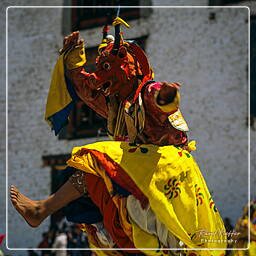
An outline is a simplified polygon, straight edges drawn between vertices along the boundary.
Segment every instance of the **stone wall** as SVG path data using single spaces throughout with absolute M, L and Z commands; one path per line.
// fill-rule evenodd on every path
M 229 216 L 233 222 L 241 215 L 241 208 L 247 202 L 248 138 L 246 121 L 247 117 L 247 103 L 248 81 L 247 77 L 248 53 L 248 12 L 247 8 L 231 9 L 193 9 L 172 9 L 168 10 L 154 9 L 154 15 L 150 21 L 152 25 L 158 22 L 158 29 L 149 37 L 148 50 L 158 80 L 179 81 L 183 84 L 181 92 L 182 98 L 181 108 L 190 127 L 190 138 L 198 141 L 198 149 L 195 155 L 210 190 L 223 217 Z M 165 19 L 156 19 L 164 15 Z
M 181 93 L 182 97 L 181 109 L 190 127 L 189 137 L 198 141 L 198 150 L 194 154 L 222 216 L 231 218 L 234 223 L 241 214 L 242 206 L 247 202 L 247 186 L 248 128 L 246 124 L 248 83 L 247 79 L 248 49 L 248 8 L 242 8 L 176 8 L 155 8 L 149 17 L 130 22 L 132 29 L 123 29 L 125 38 L 133 38 L 148 35 L 146 49 L 158 81 L 178 81 L 182 83 Z M 63 22 L 68 21 L 63 14 L 62 9 L 55 8 L 47 9 L 9 8 L 8 13 L 8 79 L 8 141 L 9 145 L 8 152 L 8 185 L 13 184 L 17 185 L 23 193 L 34 199 L 45 198 L 50 192 L 50 169 L 42 167 L 42 155 L 69 153 L 73 146 L 89 143 L 93 140 L 60 141 L 50 131 L 43 119 L 45 104 L 50 80 L 50 76 L 57 54 L 57 50 L 61 47 Z M 35 247 L 39 242 L 42 232 L 48 229 L 49 219 L 38 229 L 29 228 L 8 202 L 9 248 Z M 81 32 L 87 47 L 98 45 L 101 39 L 100 27 Z M 0 210 L 0 233 L 4 233 L 5 212 Z M 1 171 L 4 170 L 4 154 L 1 154 Z M 37 4 L 51 5 L 51 1 L 37 1 Z M 193 1 L 193 5 L 207 4 L 207 1 Z M 1 92 L 1 108 L 5 103 L 5 95 Z M 15 1 L 15 5 L 27 5 L 25 1 Z M 4 139 L 1 140 L 1 153 L 5 148 Z M 1 191 L 4 191 L 5 182 L 1 178 Z M 62 0 L 54 1 L 54 5 L 62 5 Z M 186 1 L 176 1 L 178 5 L 184 5 Z M 1 70 L 5 70 L 5 63 L 1 61 Z M 252 162 L 252 170 L 256 169 L 255 162 Z M 11 255 L 23 255 L 15 251 Z M 153 5 L 158 5 L 159 1 L 153 1 Z M 1 33 L 1 42 L 4 42 L 4 37 Z M 255 131 L 250 136 L 255 139 Z M 1 203 L 5 195 L 1 193 Z M 1 132 L 5 130 L 1 123 Z M 255 147 L 252 153 L 255 159 Z M 3 6 L 10 3 L 6 1 Z M 3 20 L 1 15 L 1 25 Z

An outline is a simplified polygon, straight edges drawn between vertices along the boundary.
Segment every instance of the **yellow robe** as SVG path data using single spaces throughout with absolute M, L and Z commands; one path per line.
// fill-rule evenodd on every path
M 146 196 L 152 209 L 158 218 L 167 228 L 171 233 L 183 242 L 186 248 L 194 248 L 198 249 L 213 248 L 224 248 L 223 250 L 194 250 L 193 252 L 187 249 L 187 255 L 223 255 L 226 245 L 226 238 L 225 229 L 219 213 L 212 199 L 202 175 L 192 155 L 186 150 L 173 146 L 163 146 L 149 145 L 131 146 L 126 142 L 109 141 L 96 143 L 74 148 L 71 159 L 67 162 L 68 165 L 103 178 L 110 193 L 111 187 L 109 183 L 109 179 L 99 164 L 93 164 L 96 160 L 90 152 L 84 151 L 83 148 L 97 151 L 105 153 L 127 173 L 138 187 Z M 133 241 L 136 247 L 145 248 L 154 248 L 158 241 L 156 237 L 143 231 L 137 226 L 133 226 Z

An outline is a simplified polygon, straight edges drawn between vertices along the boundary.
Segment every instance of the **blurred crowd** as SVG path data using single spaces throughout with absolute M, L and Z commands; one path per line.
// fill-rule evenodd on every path
M 37 248 L 54 248 L 51 250 L 29 251 L 29 256 L 90 256 L 92 251 L 80 250 L 76 248 L 89 248 L 88 240 L 85 232 L 81 231 L 80 226 L 76 224 L 69 225 L 65 221 L 61 228 L 57 225 L 50 228 L 49 231 L 42 233 L 42 239 L 38 245 Z M 62 248 L 66 248 L 70 249 L 74 248 L 74 250 L 58 250 Z

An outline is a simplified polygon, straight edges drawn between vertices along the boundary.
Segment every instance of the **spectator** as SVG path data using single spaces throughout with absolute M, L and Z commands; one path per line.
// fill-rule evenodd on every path
M 42 241 L 39 243 L 38 248 L 50 248 L 49 242 L 49 238 L 48 233 L 50 232 L 44 232 L 42 236 Z M 45 250 L 41 251 L 41 256 L 50 256 L 51 254 L 49 250 Z
M 247 250 L 233 250 L 231 253 L 232 256 L 255 256 L 256 254 L 256 201 L 251 201 L 250 204 L 245 206 L 243 210 L 243 215 L 238 221 L 235 227 L 235 231 L 237 232 L 236 241 L 232 244 L 232 248 L 236 249 L 237 248 L 250 248 Z M 250 233 L 250 237 L 248 237 L 248 232 Z M 250 216 L 249 214 L 250 211 Z
M 67 237 L 66 233 L 65 233 L 61 230 L 60 230 L 56 237 L 54 242 L 52 246 L 54 248 L 65 248 L 66 250 L 67 246 Z M 56 256 L 67 256 L 67 251 L 65 250 L 53 250 L 55 249 L 51 250 L 54 251 Z
M 79 225 L 74 225 L 72 228 L 71 232 L 68 232 L 68 248 L 84 248 L 88 247 L 88 246 L 87 237 L 86 239 L 83 235 L 83 233 L 80 228 Z M 71 256 L 81 256 L 82 254 L 82 252 L 78 250 L 74 250 L 69 252 Z
M 3 234 L 1 235 L 0 236 L 0 247 L 5 237 L 5 235 Z M 0 248 L 0 256 L 4 256 L 4 254 Z

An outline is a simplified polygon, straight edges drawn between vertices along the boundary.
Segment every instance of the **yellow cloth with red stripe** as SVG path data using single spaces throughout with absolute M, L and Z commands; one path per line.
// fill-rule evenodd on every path
M 127 142 L 107 141 L 74 148 L 71 159 L 67 162 L 68 165 L 84 171 L 104 178 L 103 171 L 95 170 L 91 163 L 95 160 L 90 153 L 82 153 L 84 148 L 94 150 L 105 153 L 127 173 L 138 187 L 147 197 L 151 207 L 157 217 L 167 228 L 170 232 L 184 243 L 186 248 L 226 248 L 226 240 L 225 229 L 222 220 L 218 211 L 214 204 L 205 182 L 197 165 L 191 154 L 186 150 L 173 146 L 162 146 L 150 145 L 130 146 Z M 148 239 L 144 240 L 145 242 L 143 247 L 143 232 L 138 232 L 136 225 L 133 235 L 134 245 L 138 244 L 144 248 L 149 248 Z M 194 252 L 197 255 L 221 255 L 225 250 L 203 250 Z M 152 236 L 152 245 L 156 244 L 157 238 Z M 106 186 L 109 187 L 108 181 Z

